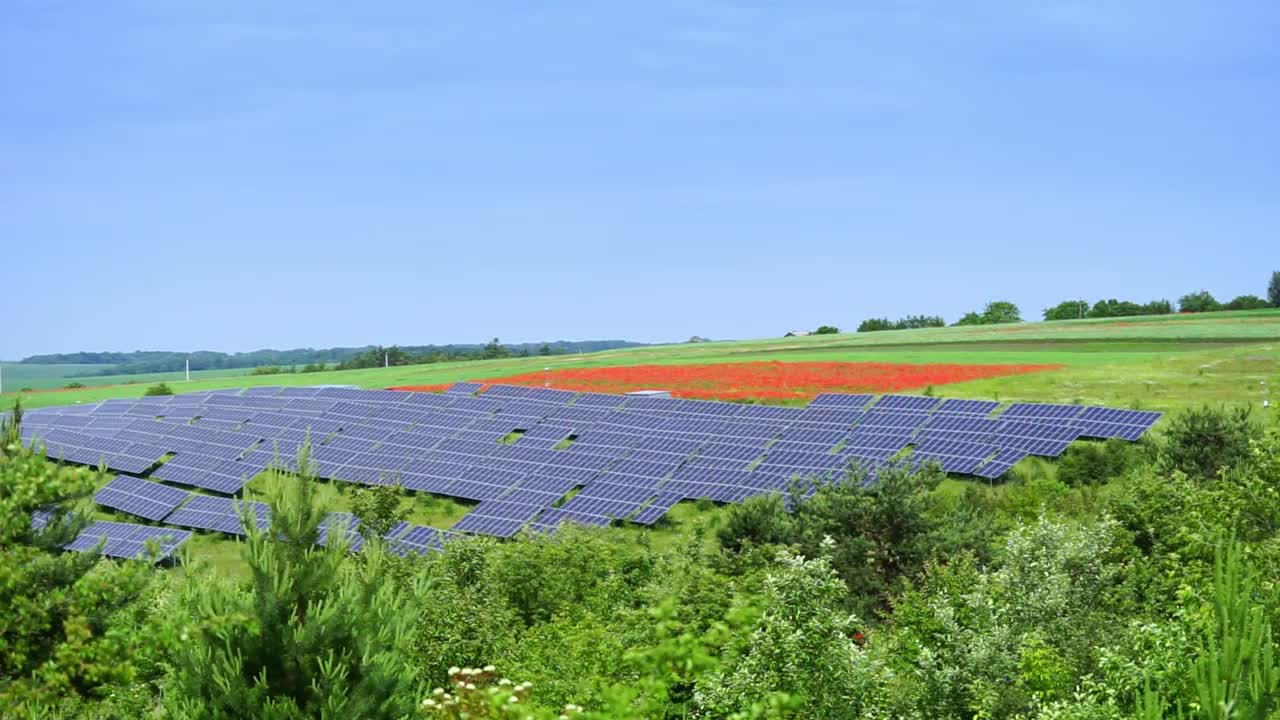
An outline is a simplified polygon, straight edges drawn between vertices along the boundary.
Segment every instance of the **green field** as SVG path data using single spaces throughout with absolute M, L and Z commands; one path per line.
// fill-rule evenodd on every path
M 165 379 L 179 392 L 256 385 L 344 384 L 368 388 L 432 384 L 497 377 L 552 368 L 763 361 L 868 361 L 925 363 L 1051 363 L 1066 366 L 1054 371 L 948 385 L 934 389 L 939 395 L 1010 400 L 1083 403 L 1170 410 L 1203 403 L 1260 404 L 1264 387 L 1258 383 L 1276 381 L 1280 368 L 1280 310 L 1257 311 L 896 331 L 641 347 L 580 355 L 475 361 L 291 375 L 247 376 L 202 376 L 187 384 L 174 377 L 127 376 L 138 383 L 66 391 L 21 393 L 28 408 L 142 395 L 147 383 Z M 3 399 L 10 402 L 18 393 L 8 392 Z
M 100 375 L 94 374 L 113 367 L 109 365 L 93 365 L 59 364 L 45 365 L 3 362 L 3 378 L 6 395 L 24 388 L 35 390 L 61 389 L 74 382 L 89 387 L 125 385 L 142 385 L 160 382 L 171 383 L 185 381 L 185 372 Z M 192 381 L 246 376 L 251 370 L 241 368 L 191 371 Z

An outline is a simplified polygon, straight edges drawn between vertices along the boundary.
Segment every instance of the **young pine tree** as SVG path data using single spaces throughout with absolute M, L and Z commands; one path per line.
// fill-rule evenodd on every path
M 153 575 L 147 563 L 100 563 L 94 553 L 64 553 L 59 549 L 76 535 L 86 522 L 60 508 L 93 490 L 98 474 L 85 469 L 62 466 L 48 460 L 42 453 L 22 446 L 20 431 L 21 409 L 16 405 L 12 417 L 0 425 L 0 608 L 0 714 L 6 717 L 46 717 L 54 713 L 52 706 L 67 708 L 78 700 L 92 698 L 103 685 L 129 681 L 135 676 L 134 658 L 147 640 L 142 633 L 130 632 L 122 616 L 137 603 Z M 37 509 L 53 512 L 43 529 L 33 528 L 32 515 Z
M 406 661 L 415 615 L 402 584 L 387 580 L 387 556 L 377 551 L 358 562 L 350 556 L 346 539 L 335 533 L 324 548 L 315 544 L 325 512 L 316 502 L 316 480 L 304 449 L 299 459 L 297 478 L 276 470 L 271 485 L 279 489 L 268 499 L 272 512 L 269 527 L 262 531 L 246 516 L 247 539 L 242 552 L 252 577 L 242 585 L 194 582 L 186 590 L 185 604 L 196 626 L 175 657 L 170 706 L 176 716 L 194 718 L 400 718 L 412 713 L 421 697 L 414 669 Z

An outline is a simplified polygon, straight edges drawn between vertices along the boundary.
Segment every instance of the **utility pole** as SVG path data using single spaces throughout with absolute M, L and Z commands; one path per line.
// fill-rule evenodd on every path
M 546 374 L 545 378 L 544 387 L 551 387 L 550 367 L 545 367 L 544 371 Z
M 389 350 L 388 352 L 384 352 L 384 368 L 389 368 Z
M 186 382 L 190 383 L 190 368 L 189 355 L 186 359 L 185 370 L 185 378 Z

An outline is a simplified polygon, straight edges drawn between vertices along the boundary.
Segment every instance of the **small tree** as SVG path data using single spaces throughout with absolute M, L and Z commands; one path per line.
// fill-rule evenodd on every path
M 510 357 L 511 353 L 506 347 L 501 344 L 499 339 L 495 337 L 485 346 L 482 352 L 483 359 L 493 359 Z
M 261 530 L 246 511 L 245 526 L 249 536 L 241 551 L 250 571 L 250 580 L 238 586 L 219 581 L 190 583 L 184 588 L 183 604 L 193 620 L 190 640 L 176 650 L 171 677 L 175 691 L 167 695 L 175 715 L 194 718 L 265 717 L 403 718 L 412 714 L 420 696 L 415 670 L 408 661 L 415 611 L 402 584 L 390 581 L 387 555 L 369 552 L 359 564 L 350 560 L 346 536 L 334 532 L 325 547 L 315 545 L 325 511 L 315 503 L 316 480 L 304 449 L 299 458 L 300 476 L 295 479 L 273 469 L 276 490 L 269 499 L 272 511 L 269 529 Z
M 778 551 L 776 568 L 765 580 L 766 607 L 747 643 L 722 672 L 713 672 L 699 682 L 695 701 L 712 717 L 750 717 L 749 711 L 767 706 L 771 695 L 789 697 L 804 703 L 795 717 L 830 718 L 858 716 L 857 667 L 854 658 L 859 651 L 854 638 L 862 623 L 840 606 L 847 589 L 831 565 L 827 554 L 836 550 L 829 537 L 823 543 L 821 556 L 811 560 L 786 550 Z
M 886 318 L 872 318 L 862 321 L 857 329 L 857 332 L 869 332 L 889 330 L 894 329 L 894 324 Z
M 1271 305 L 1275 307 L 1280 307 L 1280 271 L 1274 271 L 1269 282 L 1267 296 Z
M 909 315 L 898 320 L 894 325 L 895 329 L 915 329 L 935 327 L 945 327 L 945 320 L 939 316 Z
M 95 553 L 63 553 L 60 548 L 78 534 L 88 520 L 63 510 L 71 502 L 91 492 L 99 477 L 89 470 L 52 464 L 39 452 L 23 447 L 20 434 L 21 408 L 16 405 L 11 419 L 0 425 L 0 607 L 4 607 L 4 619 L 0 621 L 0 704 L 6 717 L 45 717 L 44 708 L 78 697 L 88 697 L 105 684 L 131 681 L 136 671 L 135 660 L 151 638 L 122 626 L 124 613 L 138 603 L 153 574 L 146 563 L 99 563 Z M 32 515 L 37 509 L 52 512 L 43 529 L 33 528 Z
M 407 519 L 408 513 L 402 502 L 404 494 L 403 488 L 398 485 L 379 485 L 367 487 L 355 487 L 351 497 L 352 513 L 359 519 L 361 532 L 367 540 L 383 537 L 399 523 Z
M 1083 318 L 1089 315 L 1090 311 L 1087 301 L 1080 300 L 1062 302 L 1052 308 L 1045 309 L 1043 312 L 1043 319 L 1047 321 L 1076 319 Z
M 549 356 L 552 352 L 551 348 L 548 343 L 543 343 L 538 349 L 538 356 Z
M 982 314 L 983 324 L 1019 323 L 1023 321 L 1020 315 L 1020 311 L 1016 304 L 1008 301 L 994 301 L 987 304 Z
M 1207 290 L 1203 290 L 1198 292 L 1192 293 L 1182 296 L 1179 300 L 1179 308 L 1180 312 L 1208 312 L 1220 310 L 1222 305 Z
M 822 325 L 817 328 L 813 333 L 819 335 L 832 334 L 837 334 L 840 332 L 838 326 Z
M 985 324 L 982 316 L 975 312 L 967 312 L 953 325 L 958 326 L 969 326 Z
M 175 393 L 167 384 L 162 382 L 151 386 L 144 392 L 144 396 L 155 396 L 172 395 Z

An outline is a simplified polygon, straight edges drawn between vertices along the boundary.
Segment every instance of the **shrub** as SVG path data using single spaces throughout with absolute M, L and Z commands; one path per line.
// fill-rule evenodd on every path
M 797 717 L 830 718 L 857 717 L 855 688 L 859 685 L 855 658 L 859 651 L 854 638 L 861 624 L 856 617 L 840 609 L 846 589 L 826 557 L 811 559 L 782 550 L 777 557 L 778 570 L 767 577 L 765 610 L 745 647 L 731 659 L 723 671 L 711 673 L 698 687 L 697 700 L 710 717 L 725 717 L 763 705 L 777 694 L 802 702 Z M 828 538 L 823 546 L 831 551 L 835 543 Z
M 782 498 L 777 495 L 763 495 L 750 498 L 731 507 L 726 523 L 716 531 L 722 547 L 738 553 L 746 548 L 787 543 L 791 537 L 790 517 Z
M 1057 470 L 1058 479 L 1065 485 L 1073 487 L 1103 484 L 1125 472 L 1133 464 L 1134 454 L 1134 447 L 1125 441 L 1113 439 L 1103 443 L 1074 443 L 1066 450 L 1058 461 Z
M 838 326 L 822 325 L 817 328 L 813 333 L 817 335 L 836 334 L 840 332 Z
M 1158 448 L 1158 465 L 1162 471 L 1180 471 L 1191 477 L 1203 480 L 1215 478 L 1222 472 L 1236 466 L 1249 456 L 1251 441 L 1259 435 L 1250 420 L 1250 408 L 1205 408 L 1186 410 L 1174 416 L 1164 431 L 1163 439 Z
M 173 395 L 174 391 L 167 384 L 162 382 L 148 387 L 144 393 L 144 396 L 154 396 Z
M 270 366 L 259 366 L 252 369 L 249 374 L 252 376 L 259 376 L 279 374 L 289 372 L 293 370 L 276 365 L 272 365 Z
M 1280 271 L 1275 271 L 1272 275 L 1268 287 L 1268 292 L 1267 296 L 1271 305 L 1275 307 L 1280 307 Z
M 73 381 L 64 385 L 64 389 L 75 389 L 84 388 L 85 386 L 84 384 L 77 381 Z

